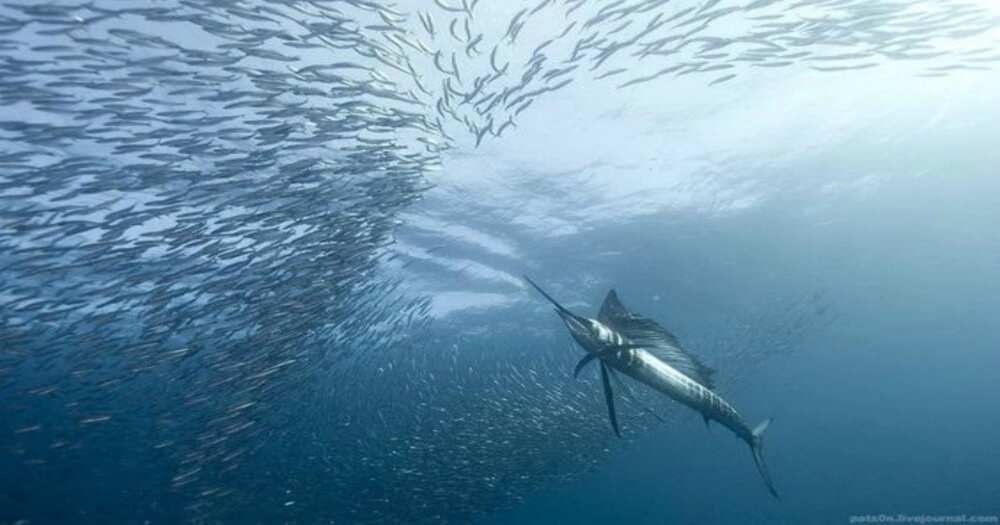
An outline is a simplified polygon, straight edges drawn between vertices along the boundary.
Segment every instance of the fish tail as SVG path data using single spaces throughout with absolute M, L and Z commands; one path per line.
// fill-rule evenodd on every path
M 748 443 L 751 449 L 756 467 L 769 491 L 772 496 L 776 499 L 780 499 L 778 494 L 775 488 L 763 456 L 763 433 L 765 432 L 772 420 L 768 418 L 755 427 L 752 432 Z

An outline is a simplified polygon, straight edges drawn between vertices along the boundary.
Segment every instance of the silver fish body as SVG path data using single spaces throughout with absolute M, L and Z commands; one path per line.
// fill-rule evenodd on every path
M 719 395 L 671 366 L 648 351 L 639 348 L 620 350 L 603 359 L 608 365 L 637 381 L 646 385 L 680 403 L 698 412 L 707 420 L 717 421 L 745 441 L 750 442 L 752 438 L 752 431 L 732 405 Z
M 751 429 L 731 404 L 713 391 L 712 370 L 682 348 L 675 336 L 652 320 L 628 310 L 619 300 L 614 290 L 609 291 L 597 319 L 580 316 L 563 307 L 529 278 L 524 278 L 555 306 L 556 313 L 560 316 L 573 338 L 587 353 L 576 366 L 576 374 L 590 362 L 598 361 L 611 425 L 616 434 L 620 434 L 611 382 L 617 371 L 643 384 L 700 413 L 706 422 L 714 420 L 726 427 L 749 446 L 759 473 L 772 496 L 779 498 L 762 457 L 763 433 L 770 424 L 770 418 Z

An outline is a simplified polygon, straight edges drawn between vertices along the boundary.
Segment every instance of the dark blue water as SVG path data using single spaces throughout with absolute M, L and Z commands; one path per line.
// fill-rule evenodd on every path
M 312 1 L 6 4 L 0 13 L 0 523 L 990 523 L 999 514 L 995 312 L 1000 311 L 1000 202 L 997 79 L 999 13 L 990 1 L 690 2 L 556 0 L 531 3 Z M 763 452 L 781 498 L 770 498 L 745 445 L 724 427 L 626 377 L 632 396 L 615 386 L 622 438 L 612 432 L 596 367 L 572 373 L 583 353 L 525 274 L 573 311 L 593 317 L 612 287 L 627 306 L 673 332 L 684 348 L 716 370 L 716 390 L 752 425 L 771 417 Z

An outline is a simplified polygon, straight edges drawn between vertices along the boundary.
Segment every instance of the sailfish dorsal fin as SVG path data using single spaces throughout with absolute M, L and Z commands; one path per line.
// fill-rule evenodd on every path
M 608 292 L 598 315 L 599 321 L 619 333 L 631 343 L 638 345 L 708 389 L 714 388 L 711 376 L 714 371 L 702 363 L 682 347 L 674 334 L 654 321 L 644 316 L 629 311 L 620 301 L 614 289 Z

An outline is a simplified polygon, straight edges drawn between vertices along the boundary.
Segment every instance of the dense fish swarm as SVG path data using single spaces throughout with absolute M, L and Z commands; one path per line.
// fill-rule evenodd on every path
M 446 149 L 509 132 L 531 104 L 578 81 L 611 81 L 621 88 L 696 73 L 713 85 L 760 68 L 803 66 L 823 72 L 874 67 L 889 61 L 913 60 L 927 76 L 987 67 L 1000 59 L 994 47 L 972 46 L 997 29 L 996 17 L 981 4 L 968 1 L 791 1 L 543 0 L 535 3 L 440 0 L 394 4 L 366 0 L 164 1 L 137 8 L 109 0 L 87 2 L 9 2 L 0 6 L 0 460 L 0 510 L 0 520 L 26 517 L 2 514 L 61 500 L 38 520 L 65 521 L 348 519 L 367 522 L 458 521 L 514 501 L 539 484 L 579 474 L 600 458 L 609 438 L 590 384 L 565 381 L 572 353 L 510 351 L 502 327 L 489 337 L 455 336 L 447 323 L 428 329 L 428 300 L 402 290 L 399 279 L 381 271 L 401 212 L 420 198 Z M 638 411 L 631 424 L 641 428 L 655 421 Z M 797 322 L 786 333 L 803 333 L 811 322 Z M 287 486 L 286 492 L 261 494 L 260 487 Z

